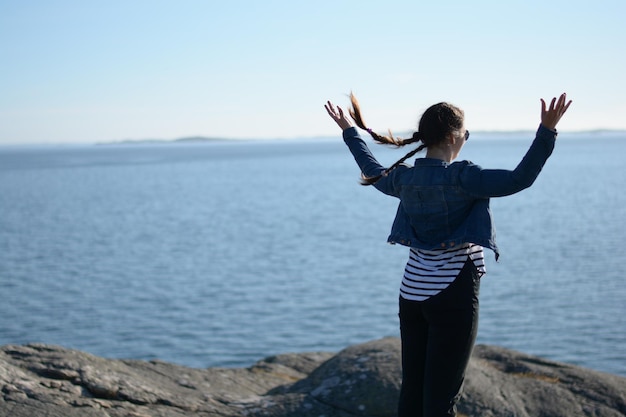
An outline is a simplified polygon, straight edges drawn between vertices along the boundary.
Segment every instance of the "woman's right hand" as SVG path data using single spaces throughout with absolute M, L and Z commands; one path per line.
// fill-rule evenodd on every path
M 564 93 L 558 98 L 560 99 L 553 98 L 550 104 L 549 108 L 546 109 L 546 105 L 545 100 L 541 99 L 542 108 L 541 115 L 541 124 L 548 129 L 555 130 L 558 123 L 561 118 L 567 110 L 572 102 L 570 99 L 566 104 L 566 93 Z
M 325 107 L 329 115 L 337 124 L 342 130 L 342 131 L 348 128 L 352 127 L 352 124 L 345 114 L 341 107 L 337 106 L 337 109 L 329 100 L 325 106 Z

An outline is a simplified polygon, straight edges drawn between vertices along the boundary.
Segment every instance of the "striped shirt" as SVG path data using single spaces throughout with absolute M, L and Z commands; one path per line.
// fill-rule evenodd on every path
M 400 289 L 400 296 L 406 300 L 423 301 L 436 295 L 448 287 L 458 276 L 469 256 L 481 276 L 486 272 L 484 260 L 483 247 L 472 243 L 467 243 L 455 249 L 429 250 L 410 248 L 410 255 L 405 270 Z

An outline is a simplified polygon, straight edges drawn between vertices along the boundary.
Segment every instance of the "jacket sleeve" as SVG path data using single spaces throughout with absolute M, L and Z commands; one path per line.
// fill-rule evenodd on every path
M 374 177 L 382 174 L 386 168 L 381 165 L 373 155 L 364 141 L 363 141 L 355 127 L 351 127 L 343 131 L 343 139 L 353 156 L 363 175 L 367 177 Z M 374 184 L 374 187 L 385 194 L 398 197 L 398 195 L 393 184 L 393 177 L 402 169 L 395 169 L 388 175 L 384 176 Z
M 540 125 L 535 138 L 529 149 L 517 167 L 513 170 L 491 169 L 483 169 L 479 166 L 470 164 L 462 171 L 460 179 L 462 188 L 476 197 L 483 198 L 507 196 L 518 192 L 531 186 L 538 176 L 554 148 L 557 132 Z

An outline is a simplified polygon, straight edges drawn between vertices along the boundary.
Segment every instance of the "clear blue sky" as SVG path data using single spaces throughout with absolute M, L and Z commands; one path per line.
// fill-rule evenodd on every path
M 539 97 L 552 97 L 566 91 L 575 102 L 559 126 L 563 131 L 601 128 L 626 129 L 626 1 L 620 0 L 430 1 L 376 1 L 184 0 L 176 1 L 140 0 L 74 1 L 0 0 L 0 143 L 86 143 L 127 139 L 158 138 L 168 139 L 196 135 L 241 138 L 277 138 L 338 134 L 338 130 L 322 109 L 327 98 L 345 106 L 347 93 L 353 90 L 359 98 L 369 124 L 376 129 L 412 130 L 421 112 L 432 103 L 445 100 L 464 108 L 469 130 L 501 130 L 534 129 L 539 121 Z

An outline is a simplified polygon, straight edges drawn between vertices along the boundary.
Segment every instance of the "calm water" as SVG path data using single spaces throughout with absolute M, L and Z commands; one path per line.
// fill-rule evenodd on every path
M 323 350 L 338 351 L 348 345 L 397 334 L 397 295 L 407 249 L 385 244 L 397 201 L 357 184 L 358 170 L 344 145 L 337 140 L 236 143 L 0 148 L 0 344 L 35 342 L 58 344 L 113 358 L 159 359 L 195 367 L 248 365 L 270 354 Z M 533 187 L 517 195 L 492 201 L 502 255 L 498 264 L 488 252 L 488 273 L 482 280 L 479 343 L 497 344 L 525 352 L 626 376 L 626 295 L 624 239 L 626 235 L 626 170 L 622 161 L 626 151 L 626 137 L 561 135 L 554 154 Z M 496 139 L 475 135 L 465 148 L 462 156 L 486 167 L 513 168 L 528 147 L 529 138 Z M 391 163 L 403 152 L 374 147 L 382 162 Z

